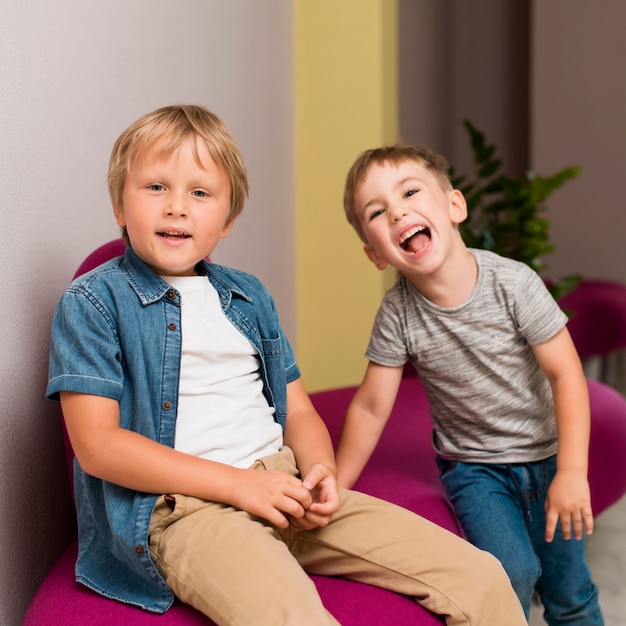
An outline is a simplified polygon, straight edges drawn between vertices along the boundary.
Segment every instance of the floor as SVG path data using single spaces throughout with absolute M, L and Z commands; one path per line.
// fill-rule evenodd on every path
M 600 594 L 600 602 L 603 612 L 606 626 L 626 626 L 626 596 L 624 592 L 626 588 L 626 496 L 596 518 L 594 533 L 588 538 L 587 551 L 587 559 Z M 529 622 L 529 626 L 544 626 L 545 623 L 541 615 L 541 607 L 533 606 Z

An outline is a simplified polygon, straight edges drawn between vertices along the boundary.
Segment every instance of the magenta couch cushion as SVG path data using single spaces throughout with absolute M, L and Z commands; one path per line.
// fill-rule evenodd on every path
M 611 281 L 592 279 L 583 279 L 573 291 L 565 295 L 559 302 L 562 307 L 575 313 L 568 323 L 568 328 L 580 356 L 584 360 L 592 357 L 603 356 L 611 352 L 626 348 L 626 285 Z

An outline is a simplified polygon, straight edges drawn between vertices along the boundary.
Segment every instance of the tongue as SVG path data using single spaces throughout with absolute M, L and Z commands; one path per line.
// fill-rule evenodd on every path
M 430 239 L 425 233 L 421 232 L 411 237 L 410 239 L 405 242 L 405 246 L 406 250 L 414 253 L 418 252 L 424 248 L 428 243 Z

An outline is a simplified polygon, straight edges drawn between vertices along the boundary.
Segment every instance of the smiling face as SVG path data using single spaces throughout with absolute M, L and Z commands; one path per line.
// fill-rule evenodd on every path
M 467 217 L 465 200 L 460 192 L 449 187 L 434 173 L 415 160 L 408 159 L 396 164 L 390 162 L 373 163 L 355 194 L 355 210 L 360 228 L 366 241 L 365 250 L 368 257 L 380 270 L 390 264 L 408 277 L 435 273 L 444 261 L 464 246 L 456 226 Z
M 159 275 L 174 276 L 194 275 L 196 264 L 212 253 L 220 238 L 226 237 L 234 224 L 228 222 L 230 209 L 231 192 L 229 179 L 224 169 L 216 165 L 203 144 L 190 137 L 170 154 L 163 154 L 158 143 L 140 154 L 127 175 L 124 185 L 121 206 L 113 207 L 117 223 L 126 228 L 132 249 Z

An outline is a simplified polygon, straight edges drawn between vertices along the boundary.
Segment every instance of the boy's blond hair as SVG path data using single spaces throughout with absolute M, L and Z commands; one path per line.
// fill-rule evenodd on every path
M 191 105 L 173 105 L 160 108 L 141 117 L 124 131 L 117 140 L 112 150 L 107 177 L 109 192 L 113 206 L 123 210 L 123 194 L 126 177 L 140 155 L 160 142 L 160 153 L 164 156 L 170 155 L 190 137 L 202 142 L 215 163 L 224 170 L 230 180 L 230 210 L 227 223 L 232 223 L 241 212 L 249 191 L 247 171 L 242 155 L 227 127 L 217 116 L 201 106 Z M 128 245 L 128 236 L 125 227 L 121 233 Z M 194 145 L 195 157 L 200 165 L 196 144 Z
M 390 145 L 364 151 L 359 155 L 347 174 L 344 191 L 344 209 L 347 218 L 363 242 L 367 243 L 355 206 L 355 197 L 359 188 L 364 181 L 370 168 L 373 164 L 380 165 L 387 164 L 398 165 L 405 161 L 415 161 L 435 174 L 439 179 L 445 189 L 453 189 L 449 173 L 449 163 L 444 157 L 424 146 L 415 146 L 404 144 Z

